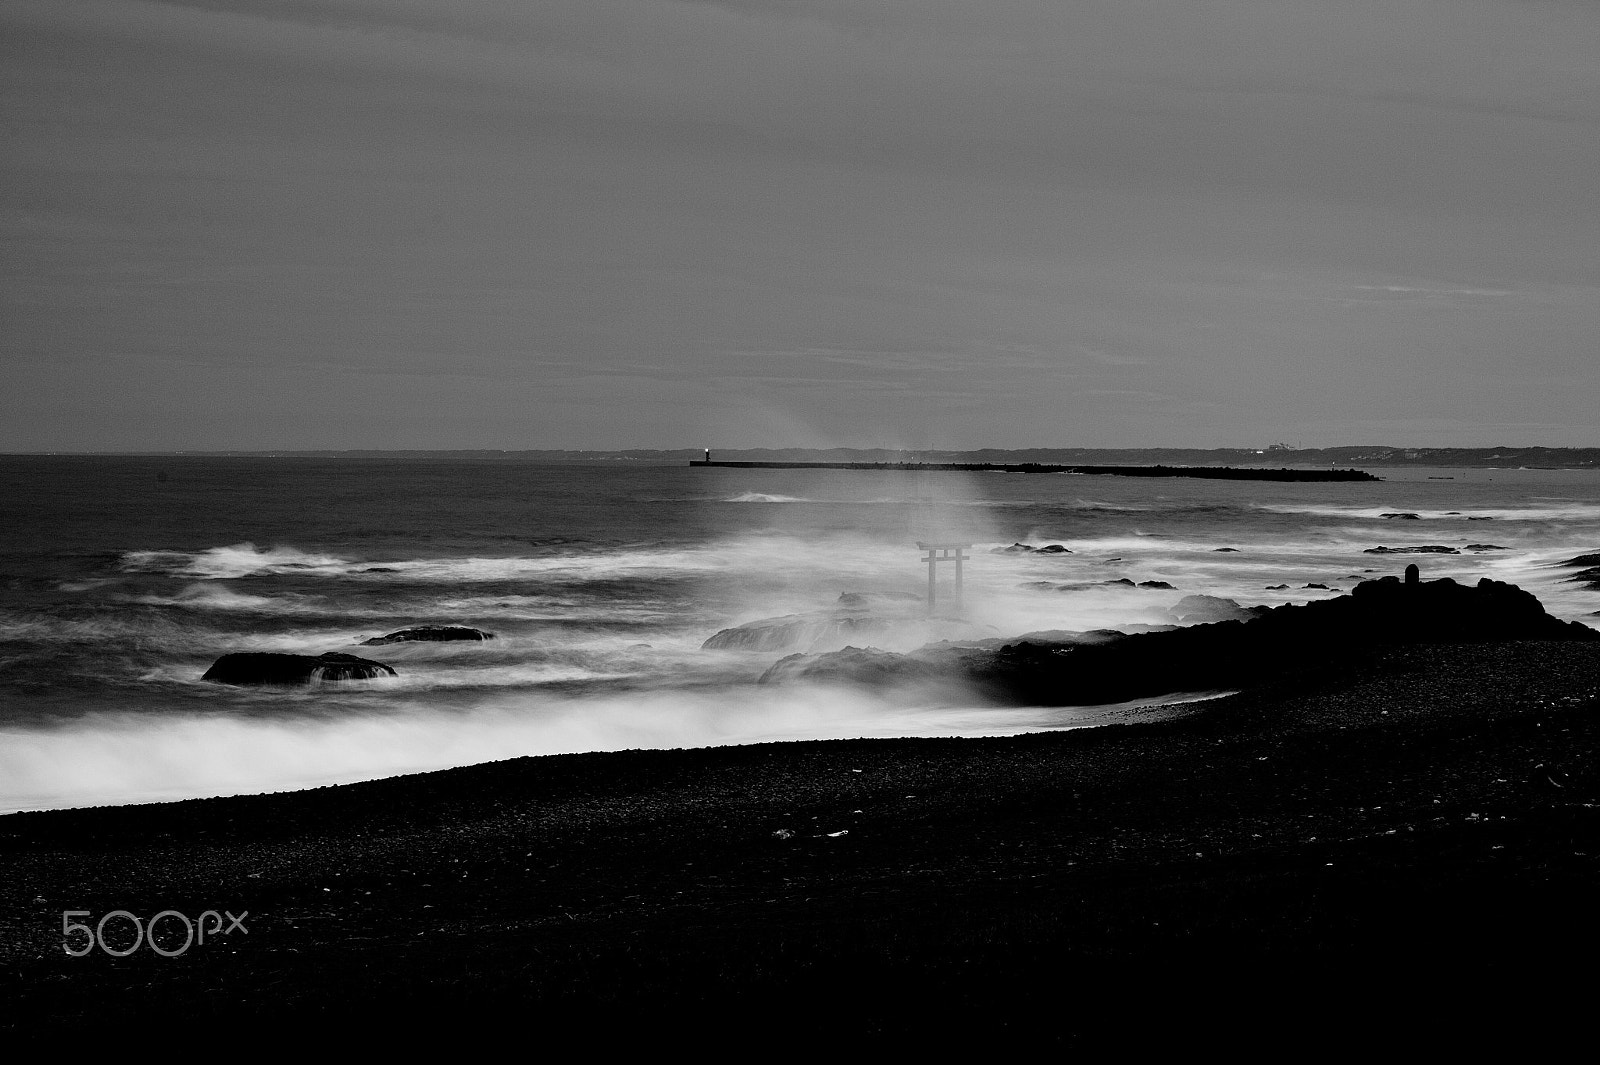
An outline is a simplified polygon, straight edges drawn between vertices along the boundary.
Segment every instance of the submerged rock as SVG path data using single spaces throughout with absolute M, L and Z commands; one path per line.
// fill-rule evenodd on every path
M 495 634 L 474 628 L 462 626 L 439 625 L 441 626 L 419 626 L 402 629 L 383 636 L 371 638 L 361 642 L 365 645 L 380 645 L 401 642 L 442 642 L 467 640 L 474 641 L 482 641 L 496 638 Z
M 240 652 L 222 655 L 203 675 L 202 680 L 241 686 L 299 686 L 330 682 L 370 679 L 383 676 L 396 676 L 395 670 L 387 665 L 346 654 L 331 652 L 316 656 L 263 652 Z

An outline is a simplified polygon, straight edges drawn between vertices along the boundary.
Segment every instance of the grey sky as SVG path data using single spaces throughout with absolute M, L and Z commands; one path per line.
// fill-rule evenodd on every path
M 1112 1 L 760 0 L 0 0 L 0 341 L 0 450 L 143 448 L 858 446 L 1107 446 L 1600 444 L 1600 4 L 1533 0 L 1118 0 Z

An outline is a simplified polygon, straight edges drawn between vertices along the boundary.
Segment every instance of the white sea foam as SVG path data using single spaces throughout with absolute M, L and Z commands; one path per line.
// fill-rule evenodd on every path
M 131 572 L 152 572 L 206 578 L 233 578 L 265 573 L 305 572 L 310 574 L 339 575 L 347 572 L 351 564 L 347 560 L 333 556 L 309 553 L 289 546 L 278 546 L 262 550 L 247 542 L 234 545 L 210 548 L 197 552 L 156 551 L 152 550 L 127 552 L 122 559 L 122 569 Z
M 727 503 L 796 503 L 817 502 L 814 500 L 798 497 L 767 493 L 748 491 L 722 500 Z
M 389 706 L 381 713 L 354 711 L 335 717 L 294 720 L 231 716 L 176 715 L 154 718 L 104 713 L 55 730 L 0 730 L 0 812 L 291 790 L 533 755 L 648 748 L 685 748 L 809 738 L 965 735 L 997 735 L 1099 724 L 1120 718 L 1167 715 L 1159 699 L 1097 708 L 990 708 L 957 699 L 940 706 L 915 706 L 888 696 L 846 688 L 799 686 L 763 690 L 760 700 L 741 690 L 630 694 L 574 700 L 523 695 L 494 697 L 459 711 L 442 711 L 418 701 Z
M 1600 505 L 1576 500 L 1567 500 L 1515 506 L 1453 506 L 1448 509 L 1415 505 L 1402 501 L 1390 505 L 1367 506 L 1314 504 L 1256 504 L 1257 509 L 1280 514 L 1301 514 L 1353 520 L 1368 520 L 1401 527 L 1411 524 L 1413 520 L 1463 522 L 1473 518 L 1515 522 L 1600 522 Z M 1416 514 L 1416 519 L 1384 517 L 1395 514 Z

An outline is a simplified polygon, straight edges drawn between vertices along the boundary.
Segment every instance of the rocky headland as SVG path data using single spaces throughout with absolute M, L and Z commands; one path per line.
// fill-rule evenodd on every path
M 1598 641 L 1600 633 L 1578 622 L 1564 622 L 1548 614 L 1535 596 L 1513 585 L 1485 579 L 1470 587 L 1449 579 L 1417 581 L 1414 568 L 1406 580 L 1391 576 L 1358 584 L 1349 595 L 1298 605 L 1244 609 L 1229 601 L 1191 595 L 1172 609 L 1186 627 L 1124 635 L 1091 634 L 1090 639 L 1020 640 L 994 647 L 947 643 L 904 654 L 852 647 L 826 654 L 790 656 L 773 665 L 761 678 L 762 684 L 804 680 L 851 681 L 874 685 L 942 680 L 961 683 L 995 702 L 1047 706 L 1104 704 L 1179 692 L 1245 689 L 1293 674 L 1343 669 L 1378 649 L 1402 644 L 1510 640 Z

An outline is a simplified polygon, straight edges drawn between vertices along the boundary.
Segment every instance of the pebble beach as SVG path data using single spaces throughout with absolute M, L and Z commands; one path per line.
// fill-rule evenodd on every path
M 1600 882 L 1600 647 L 1593 643 L 1508 642 L 1394 647 L 1350 664 L 1202 703 L 1169 720 L 1001 738 L 829 741 L 540 757 L 293 793 L 0 817 L 0 955 L 6 983 L 0 1022 L 12 1043 L 108 1042 L 159 1018 L 207 1045 L 473 1046 L 494 1038 L 581 1039 L 586 1046 L 945 1048 L 1169 1049 L 1206 1044 L 1270 1050 L 1285 1038 L 1358 1046 L 1552 1046 L 1579 1027 L 1573 966 L 1600 940 L 1593 902 Z M 244 911 L 243 926 L 170 958 L 148 950 L 67 956 L 62 913 L 161 912 Z

